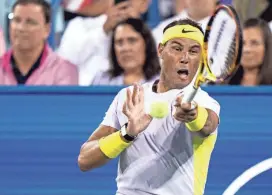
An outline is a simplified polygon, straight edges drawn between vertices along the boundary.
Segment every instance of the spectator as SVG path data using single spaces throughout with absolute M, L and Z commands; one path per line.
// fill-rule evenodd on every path
M 111 35 L 113 28 L 115 28 L 116 24 L 127 19 L 131 17 L 136 18 L 140 18 L 141 14 L 145 13 L 148 7 L 150 0 L 129 0 L 112 6 L 107 12 L 107 13 L 95 18 L 89 17 L 88 18 L 78 17 L 70 21 L 63 35 L 59 49 L 59 54 L 63 57 L 79 67 L 80 74 L 79 81 L 80 85 L 89 85 L 92 81 L 95 74 L 100 71 L 104 71 L 110 69 L 105 60 L 108 56 L 108 52 L 110 43 Z
M 157 53 L 155 42 L 149 29 L 141 19 L 133 19 L 131 18 L 118 24 L 113 30 L 113 36 L 111 40 L 110 51 L 111 68 L 109 71 L 103 72 L 98 73 L 95 77 L 92 84 L 95 85 L 130 85 L 134 83 L 142 83 L 154 80 L 158 78 L 160 70 L 160 65 Z
M 255 86 L 258 85 L 272 85 L 272 35 L 268 23 L 261 19 L 253 18 L 254 19 L 249 19 L 245 22 L 244 27 L 243 33 L 244 37 L 244 45 L 241 63 L 241 65 L 238 69 L 235 75 L 230 79 L 229 84 L 232 85 Z
M 0 56 L 2 56 L 5 52 L 6 48 L 5 45 L 5 41 L 3 32 L 1 28 L 0 29 Z
M 62 59 L 53 52 L 46 43 L 48 37 L 50 32 L 50 4 L 43 0 L 17 0 L 12 9 L 13 15 L 10 24 L 11 50 L 5 53 L 0 62 L 0 84 L 7 85 L 15 85 L 19 84 L 32 85 L 74 85 L 78 83 L 78 75 L 76 67 Z

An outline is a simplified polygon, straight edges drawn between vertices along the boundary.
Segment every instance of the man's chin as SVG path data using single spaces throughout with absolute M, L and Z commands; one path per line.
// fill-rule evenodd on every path
M 176 83 L 175 88 L 176 89 L 182 89 L 186 87 L 190 84 L 189 80 L 185 80 L 187 81 L 181 81 L 183 82 Z
M 14 44 L 12 45 L 13 49 L 16 49 L 22 51 L 26 51 L 31 50 L 31 48 L 28 44 L 16 43 L 18 44 Z

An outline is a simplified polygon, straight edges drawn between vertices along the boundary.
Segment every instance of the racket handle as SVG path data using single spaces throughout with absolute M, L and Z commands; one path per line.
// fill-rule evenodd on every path
M 190 90 L 184 92 L 186 92 L 183 97 L 182 100 L 181 104 L 182 103 L 191 103 L 193 100 L 196 94 L 198 89 L 196 89 L 194 87 L 190 88 Z

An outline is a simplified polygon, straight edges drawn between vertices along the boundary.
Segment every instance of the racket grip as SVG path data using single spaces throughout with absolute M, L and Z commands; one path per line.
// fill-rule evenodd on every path
M 183 97 L 182 100 L 181 104 L 182 103 L 191 103 L 193 100 L 196 94 L 198 89 L 196 89 L 193 87 L 191 88 L 189 89 L 191 90 L 186 91 L 186 92 Z

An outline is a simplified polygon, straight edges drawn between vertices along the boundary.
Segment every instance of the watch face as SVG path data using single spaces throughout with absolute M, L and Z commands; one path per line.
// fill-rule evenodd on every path
M 121 135 L 124 136 L 126 135 L 126 131 L 125 127 L 122 127 L 121 131 Z
M 121 135 L 128 141 L 132 141 L 136 138 L 135 137 L 128 135 L 126 131 L 126 126 L 124 125 L 121 129 Z

